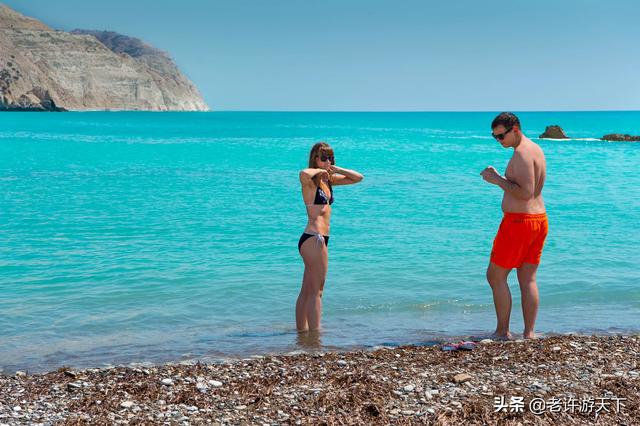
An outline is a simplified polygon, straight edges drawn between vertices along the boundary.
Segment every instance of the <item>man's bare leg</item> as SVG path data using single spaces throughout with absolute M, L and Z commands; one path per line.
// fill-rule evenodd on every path
M 537 264 L 523 263 L 521 267 L 517 269 L 518 279 L 521 291 L 521 299 L 524 321 L 524 338 L 527 339 L 535 338 L 534 330 L 539 304 L 539 297 L 536 279 L 536 274 L 538 266 Z
M 492 289 L 494 302 L 497 318 L 497 326 L 494 335 L 496 338 L 511 339 L 512 337 L 509 330 L 509 323 L 512 304 L 511 294 L 507 282 L 507 278 L 511 270 L 503 268 L 491 262 L 486 273 L 487 279 Z

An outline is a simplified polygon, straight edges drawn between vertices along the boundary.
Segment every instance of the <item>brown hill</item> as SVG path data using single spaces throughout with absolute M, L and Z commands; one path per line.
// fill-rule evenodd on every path
M 93 32 L 80 30 L 75 33 L 54 30 L 33 18 L 26 17 L 0 4 L 0 110 L 111 110 L 204 111 L 209 110 L 197 89 L 180 71 L 167 54 L 146 44 L 140 40 L 110 32 Z

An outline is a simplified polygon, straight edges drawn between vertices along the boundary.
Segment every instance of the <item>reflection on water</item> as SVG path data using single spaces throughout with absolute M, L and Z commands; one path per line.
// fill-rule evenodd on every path
M 302 332 L 298 332 L 297 339 L 297 344 L 299 348 L 308 351 L 318 351 L 322 349 L 321 335 L 321 331 L 306 331 Z

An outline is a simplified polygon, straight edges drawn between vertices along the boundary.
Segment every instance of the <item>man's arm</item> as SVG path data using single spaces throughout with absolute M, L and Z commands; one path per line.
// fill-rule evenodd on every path
M 486 181 L 496 185 L 514 197 L 523 200 L 533 199 L 535 187 L 535 177 L 533 161 L 525 158 L 521 155 L 516 153 L 513 158 L 513 162 L 512 166 L 513 171 L 511 179 L 500 175 L 494 168 L 490 166 L 485 169 L 481 174 Z

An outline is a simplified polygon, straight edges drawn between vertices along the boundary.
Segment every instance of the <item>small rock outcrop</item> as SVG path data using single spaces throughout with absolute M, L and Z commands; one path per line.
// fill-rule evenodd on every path
M 36 86 L 31 90 L 21 95 L 15 101 L 7 100 L 5 96 L 0 96 L 0 111 L 66 111 L 65 109 L 57 106 L 55 102 L 51 97 L 48 91 L 38 86 Z M 3 87 L 2 82 L 0 79 L 0 91 Z
M 32 18 L 26 17 L 4 5 L 0 4 L 0 111 L 121 110 L 180 111 L 207 111 L 208 107 L 194 85 L 185 77 L 167 54 L 146 44 L 138 39 L 111 32 L 102 32 L 78 30 L 73 33 L 55 30 Z
M 545 131 L 538 138 L 545 139 L 569 139 L 562 129 L 559 125 L 551 125 L 546 127 Z
M 612 141 L 640 141 L 640 136 L 635 136 L 627 134 L 608 134 L 604 135 L 601 139 L 603 140 Z

